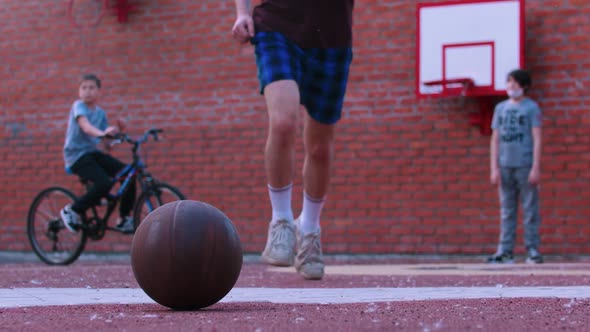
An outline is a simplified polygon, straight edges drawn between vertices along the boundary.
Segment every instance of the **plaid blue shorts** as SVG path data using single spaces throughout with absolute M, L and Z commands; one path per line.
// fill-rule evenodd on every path
M 322 124 L 335 124 L 341 117 L 343 103 L 348 79 L 349 67 L 353 57 L 352 49 L 348 47 L 342 48 L 301 48 L 286 38 L 283 34 L 276 32 L 258 32 L 251 41 L 255 46 L 256 63 L 258 70 L 258 77 L 260 84 L 260 93 L 263 94 L 265 86 L 277 80 L 293 80 L 298 84 L 300 95 L 300 103 L 304 106 L 311 117 Z

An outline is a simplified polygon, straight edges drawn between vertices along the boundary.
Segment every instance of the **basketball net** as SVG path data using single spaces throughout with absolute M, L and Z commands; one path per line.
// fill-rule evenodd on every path
M 84 55 L 91 55 L 95 52 L 91 52 L 91 46 L 95 41 L 97 27 L 99 26 L 102 19 L 106 13 L 108 6 L 108 0 L 69 0 L 67 11 L 70 21 L 73 26 L 78 29 L 80 36 L 80 43 Z

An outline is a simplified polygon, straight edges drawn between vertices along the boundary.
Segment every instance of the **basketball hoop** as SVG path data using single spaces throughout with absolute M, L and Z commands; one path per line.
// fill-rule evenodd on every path
M 469 117 L 470 125 L 478 126 L 481 134 L 487 136 L 491 135 L 492 131 L 491 126 L 495 104 L 498 96 L 479 94 L 475 92 L 477 87 L 476 86 L 473 79 L 467 78 L 458 78 L 454 79 L 448 79 L 424 82 L 424 86 L 441 86 L 439 95 L 445 97 L 473 97 L 478 101 L 479 107 L 479 112 L 470 114 Z
M 67 14 L 71 24 L 76 27 L 80 37 L 80 42 L 84 56 L 91 57 L 95 54 L 93 40 L 95 40 L 96 31 L 107 11 L 109 0 L 69 0 L 67 7 Z
M 117 17 L 119 23 L 124 23 L 128 21 L 129 14 L 135 9 L 134 5 L 129 4 L 129 0 L 116 0 L 115 10 Z
M 100 2 L 100 7 L 97 14 L 89 23 L 85 24 L 80 23 L 75 17 L 74 10 L 75 0 L 70 0 L 68 7 L 68 15 L 73 25 L 79 28 L 95 27 L 99 25 L 102 19 L 106 13 L 108 6 L 108 0 L 91 0 L 95 2 Z
M 491 128 L 494 111 L 495 106 L 501 97 L 497 96 L 475 96 L 478 102 L 479 106 L 479 112 L 469 114 L 469 120 L 471 125 L 478 126 L 482 135 L 486 136 L 490 136 L 492 133 L 492 128 Z
M 470 78 L 458 78 L 454 79 L 450 79 L 431 81 L 422 83 L 426 86 L 435 86 L 440 85 L 442 88 L 441 95 L 446 96 L 457 96 L 455 95 L 467 96 L 470 89 L 476 86 L 475 85 L 474 80 Z

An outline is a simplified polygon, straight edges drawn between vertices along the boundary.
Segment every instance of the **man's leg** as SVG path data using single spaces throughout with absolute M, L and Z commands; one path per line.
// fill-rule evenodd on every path
M 342 110 L 348 79 L 349 67 L 352 60 L 352 50 L 348 48 L 318 49 L 307 50 L 302 91 L 302 101 L 307 110 L 304 121 L 304 134 L 305 156 L 303 172 L 304 192 L 303 207 L 302 212 L 297 221 L 298 252 L 295 261 L 296 270 L 306 279 L 322 279 L 324 274 L 324 264 L 322 255 L 320 217 L 330 182 L 331 166 L 334 149 L 333 144 L 336 124 L 341 117 Z
M 329 125 L 318 122 L 312 118 L 306 112 L 304 123 L 304 134 L 305 156 L 303 171 L 304 193 L 302 212 L 297 221 L 298 252 L 295 261 L 296 270 L 306 279 L 322 279 L 324 274 L 324 264 L 322 255 L 320 218 L 330 180 L 330 173 L 333 154 L 333 146 L 335 125 Z
M 300 109 L 300 92 L 298 83 L 301 72 L 300 49 L 281 34 L 274 32 L 258 32 L 252 40 L 255 47 L 256 62 L 261 89 L 261 93 L 265 96 L 268 112 L 269 123 L 268 134 L 265 150 L 265 166 L 267 177 L 267 183 L 272 210 L 272 217 L 269 227 L 267 241 L 262 256 L 263 261 L 273 265 L 288 266 L 293 265 L 294 260 L 295 234 L 291 204 L 292 182 L 295 153 L 295 138 L 298 113 Z
M 304 197 L 300 228 L 303 233 L 319 232 L 320 225 L 319 220 L 329 185 L 331 172 L 331 165 L 333 157 L 333 143 L 334 139 L 335 125 L 329 125 L 320 123 L 313 119 L 306 112 L 304 123 L 304 135 L 305 157 L 303 169 Z
M 269 122 L 268 133 L 265 150 L 265 166 L 273 210 L 273 220 L 284 219 L 293 220 L 290 195 L 295 161 L 295 146 L 298 112 L 300 108 L 299 97 L 299 90 L 296 82 L 291 80 L 280 80 L 267 85 L 264 93 L 268 111 Z M 285 194 L 282 198 L 280 192 Z M 273 197 L 275 192 L 277 197 Z
M 268 183 L 269 194 L 272 208 L 272 217 L 266 245 L 262 255 L 263 260 L 272 265 L 287 266 L 293 265 L 295 240 L 291 202 L 292 182 L 294 165 L 297 122 L 297 117 L 300 107 L 299 90 L 296 82 L 292 80 L 279 80 L 266 85 L 264 92 L 268 111 L 269 121 L 268 134 L 265 151 L 265 165 Z

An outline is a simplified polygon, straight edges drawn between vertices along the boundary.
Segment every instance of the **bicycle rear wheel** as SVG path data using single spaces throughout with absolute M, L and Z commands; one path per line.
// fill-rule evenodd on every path
M 185 200 L 185 197 L 179 189 L 171 185 L 164 183 L 157 183 L 151 188 L 140 195 L 134 207 L 134 218 L 135 230 L 146 216 L 157 208 L 167 203 L 179 200 Z
M 72 233 L 66 229 L 60 215 L 60 210 L 67 204 L 73 203 L 76 198 L 74 194 L 65 188 L 57 187 L 50 187 L 40 192 L 33 201 L 29 209 L 27 220 L 27 235 L 33 250 L 40 259 L 47 264 L 52 265 L 68 265 L 75 261 L 80 255 L 84 249 L 87 238 L 86 231 L 80 230 L 76 233 Z

